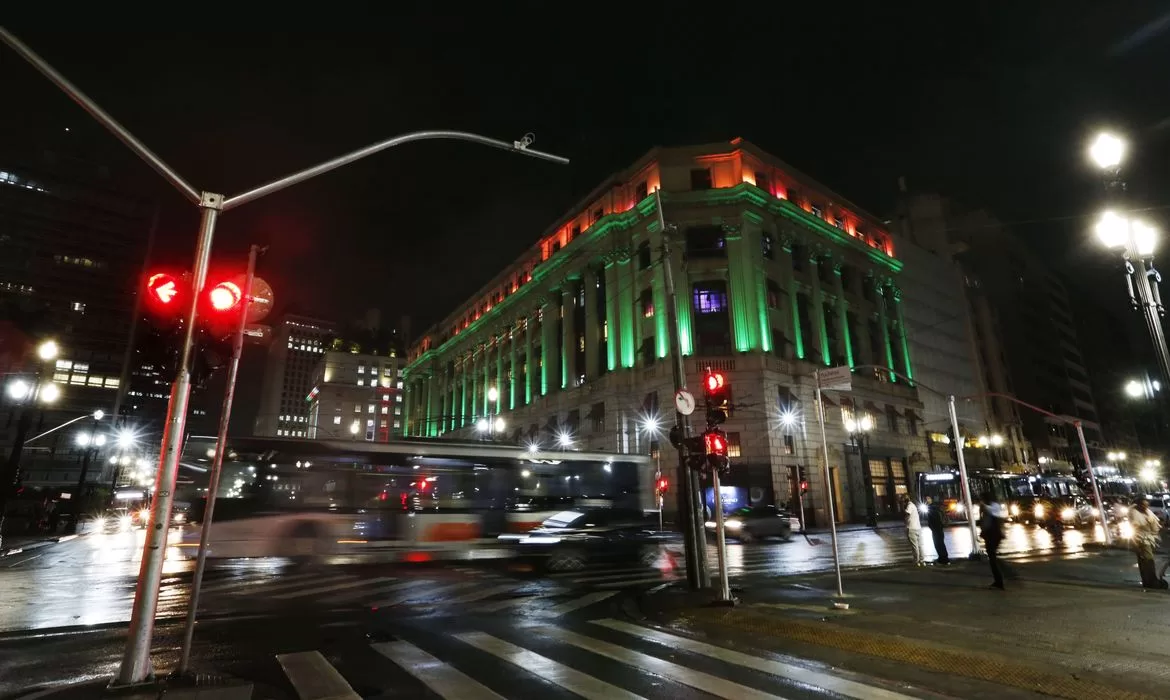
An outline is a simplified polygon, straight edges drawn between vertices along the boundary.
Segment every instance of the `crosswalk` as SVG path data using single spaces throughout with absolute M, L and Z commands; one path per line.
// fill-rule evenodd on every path
M 418 624 L 398 633 L 395 639 L 370 643 L 367 650 L 301 650 L 278 654 L 275 658 L 289 685 L 301 700 L 332 698 L 350 700 L 392 693 L 393 697 L 438 697 L 447 700 L 493 700 L 560 697 L 564 693 L 592 700 L 629 700 L 692 697 L 697 690 L 710 696 L 740 700 L 776 700 L 786 698 L 852 698 L 870 700 L 908 700 L 907 689 L 867 678 L 853 677 L 812 664 L 728 648 L 660 629 L 609 618 L 438 630 Z

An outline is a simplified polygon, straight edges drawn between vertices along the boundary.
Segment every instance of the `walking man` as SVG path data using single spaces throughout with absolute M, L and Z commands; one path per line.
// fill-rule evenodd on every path
M 941 505 L 928 496 L 927 500 L 928 506 L 927 523 L 931 531 L 934 545 L 937 554 L 936 565 L 949 565 L 950 561 L 945 541 L 945 520 Z
M 924 566 L 921 544 L 921 526 L 919 510 L 907 494 L 900 494 L 899 501 L 907 531 L 907 536 L 911 546 L 916 566 Z
M 1144 496 L 1139 498 L 1129 515 L 1133 530 L 1133 546 L 1137 559 L 1143 587 L 1147 589 L 1156 589 L 1168 587 L 1167 582 L 1159 578 L 1155 569 L 1154 552 L 1159 543 L 1161 527 L 1161 522 L 1155 513 L 1149 510 L 1148 500 Z
M 998 549 L 1004 538 L 1004 523 L 1007 517 L 1007 510 L 1003 505 L 995 501 L 992 493 L 984 493 L 981 500 L 983 505 L 980 521 L 980 528 L 993 578 L 990 588 L 1001 590 L 1005 590 L 1003 577 L 998 556 Z

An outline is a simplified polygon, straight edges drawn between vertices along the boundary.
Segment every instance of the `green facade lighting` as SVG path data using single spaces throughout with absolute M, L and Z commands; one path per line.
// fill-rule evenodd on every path
M 617 330 L 619 325 L 618 318 L 618 300 L 615 291 L 619 289 L 617 278 L 617 269 L 614 262 L 606 262 L 604 272 L 606 299 L 606 361 L 608 370 L 613 371 L 617 368 L 619 339 Z
M 800 328 L 799 306 L 798 295 L 794 293 L 790 294 L 791 314 L 794 337 L 795 352 L 798 359 L 805 359 L 804 341 L 801 326 Z
M 631 259 L 627 258 L 618 262 L 619 313 L 620 319 L 620 343 L 621 365 L 624 369 L 634 367 L 635 361 L 634 327 L 633 318 L 634 307 L 633 294 L 633 280 Z
M 818 304 L 817 320 L 819 325 L 822 356 L 823 361 L 826 366 L 831 366 L 832 362 L 832 358 L 827 331 L 827 324 L 823 304 Z

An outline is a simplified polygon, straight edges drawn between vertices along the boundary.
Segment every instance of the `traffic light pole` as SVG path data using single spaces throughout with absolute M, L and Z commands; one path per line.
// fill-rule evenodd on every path
M 955 437 L 956 456 L 959 469 L 962 492 L 966 508 L 972 542 L 972 547 L 969 558 L 975 560 L 981 558 L 973 501 L 964 456 L 964 441 L 960 433 L 954 395 L 948 395 L 948 408 L 952 431 Z
M 823 398 L 820 379 L 820 370 L 814 370 L 814 378 L 816 385 L 816 407 L 820 429 L 824 463 L 823 474 L 825 488 L 826 510 L 830 526 L 831 540 L 838 598 L 844 598 L 836 523 L 836 519 L 828 451 Z
M 679 487 L 679 514 L 684 520 L 684 542 L 688 583 L 693 590 L 710 587 L 710 575 L 707 567 L 705 531 L 702 515 L 702 502 L 698 476 L 687 465 L 687 446 L 691 434 L 689 423 L 684 415 L 676 410 L 675 423 L 683 442 L 678 449 L 679 455 L 678 479 Z M 659 226 L 662 237 L 662 252 L 669 347 L 671 358 L 672 377 L 676 392 L 686 388 L 684 360 L 681 351 L 675 289 L 671 264 L 671 252 L 669 238 L 665 225 L 660 194 L 660 190 L 655 190 Z
M 720 588 L 719 593 L 719 603 L 734 604 L 730 590 L 726 559 L 726 543 L 724 525 L 724 517 L 720 486 L 719 469 L 715 468 L 711 470 L 714 495 L 714 503 L 713 507 L 715 517 L 717 544 L 717 558 Z
M 206 501 L 202 517 L 200 537 L 179 662 L 175 674 L 181 676 L 188 674 L 192 641 L 206 560 L 213 514 L 218 492 L 234 395 L 246 326 L 257 257 L 260 247 L 252 244 L 248 258 L 242 303 L 238 323 L 233 335 L 232 351 L 219 423 L 215 453 L 209 476 Z

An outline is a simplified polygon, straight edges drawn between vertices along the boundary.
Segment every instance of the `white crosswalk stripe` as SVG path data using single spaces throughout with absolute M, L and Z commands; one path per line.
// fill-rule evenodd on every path
M 516 582 L 498 586 L 485 588 L 481 590 L 447 599 L 443 602 L 446 604 L 459 604 L 476 601 L 496 595 L 513 591 L 519 586 Z
M 369 579 L 354 581 L 349 581 L 332 585 L 317 586 L 312 588 L 297 590 L 292 592 L 271 596 L 275 599 L 281 600 L 332 592 L 359 587 L 369 586 L 397 580 L 392 577 L 383 577 L 381 578 Z
M 421 628 L 392 641 L 371 644 L 369 648 L 388 661 L 385 669 L 369 667 L 368 660 L 345 667 L 361 668 L 375 676 L 387 678 L 387 687 L 404 696 L 428 692 L 445 700 L 497 700 L 548 695 L 547 683 L 588 700 L 640 700 L 645 693 L 656 697 L 679 697 L 698 691 L 726 700 L 782 700 L 786 697 L 820 695 L 858 700 L 911 700 L 915 697 L 814 667 L 769 658 L 606 617 L 582 626 L 597 631 L 607 630 L 608 640 L 590 634 L 590 629 L 571 629 L 557 624 L 538 624 L 489 632 L 478 629 L 443 631 Z M 278 655 L 277 659 L 301 700 L 354 699 L 353 689 L 339 671 L 318 651 Z
M 598 592 L 593 592 L 580 597 L 560 604 L 551 608 L 541 611 L 544 616 L 560 616 L 583 607 L 597 603 L 602 601 L 617 594 L 617 591 L 602 591 Z

